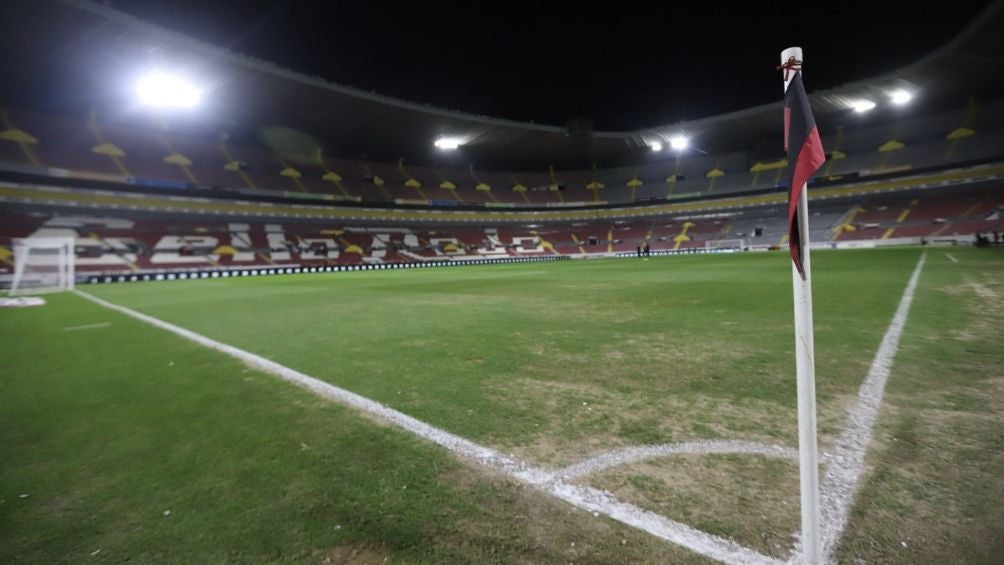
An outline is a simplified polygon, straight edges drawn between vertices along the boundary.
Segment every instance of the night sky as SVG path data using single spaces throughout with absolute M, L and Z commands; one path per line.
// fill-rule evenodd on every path
M 985 1 L 923 2 L 847 1 L 820 3 L 767 2 L 659 3 L 602 2 L 604 8 L 586 9 L 585 3 L 529 2 L 439 4 L 428 2 L 342 2 L 186 0 L 114 0 L 111 6 L 199 39 L 334 82 L 434 106 L 488 116 L 555 125 L 582 118 L 593 120 L 596 130 L 629 130 L 699 118 L 779 100 L 782 86 L 774 69 L 781 49 L 794 44 L 805 48 L 807 88 L 811 91 L 836 86 L 908 64 L 952 39 L 990 3 Z

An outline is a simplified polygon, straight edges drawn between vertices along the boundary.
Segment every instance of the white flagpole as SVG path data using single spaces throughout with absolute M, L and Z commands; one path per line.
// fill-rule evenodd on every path
M 811 277 L 807 201 L 807 186 L 803 186 L 797 209 L 798 226 L 802 248 L 802 262 L 805 276 L 804 280 L 792 262 L 794 309 L 799 445 L 799 468 L 800 476 L 802 549 L 804 562 L 810 565 L 820 565 L 822 560 L 820 525 L 816 407 Z M 793 57 L 797 61 L 803 61 L 801 47 L 791 47 L 781 52 L 782 66 Z M 784 81 L 785 92 L 793 72 Z

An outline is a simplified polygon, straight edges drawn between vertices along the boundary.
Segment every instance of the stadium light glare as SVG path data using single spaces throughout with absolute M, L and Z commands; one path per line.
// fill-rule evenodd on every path
M 454 138 L 440 138 L 434 141 L 435 148 L 436 147 L 443 150 L 454 150 L 458 148 L 461 144 L 461 140 Z
M 653 152 L 658 152 L 663 150 L 663 145 L 660 141 L 655 141 L 650 144 L 650 147 Z
M 864 113 L 870 111 L 876 107 L 876 103 L 872 101 L 868 100 L 859 100 L 851 102 L 851 108 L 857 113 Z
M 141 103 L 148 106 L 162 108 L 191 108 L 197 106 L 201 101 L 202 93 L 194 84 L 181 76 L 160 72 L 152 72 L 140 78 L 136 85 L 136 92 Z
M 689 139 L 683 136 L 675 136 L 670 139 L 670 144 L 672 148 L 679 151 L 685 149 L 689 146 Z
M 910 102 L 913 97 L 912 93 L 905 90 L 897 90 L 889 94 L 890 100 L 894 105 L 901 106 L 906 104 Z

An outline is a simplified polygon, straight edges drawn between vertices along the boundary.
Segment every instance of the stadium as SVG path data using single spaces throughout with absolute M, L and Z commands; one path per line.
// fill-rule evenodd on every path
M 0 186 L 0 331 L 6 354 L 0 380 L 0 562 L 623 563 L 996 563 L 1004 553 L 1004 353 L 1004 38 L 1004 2 L 983 3 L 949 39 L 905 64 L 817 90 L 811 49 L 806 49 L 804 105 L 800 106 L 801 64 L 782 37 L 763 67 L 776 86 L 776 101 L 639 128 L 603 130 L 582 117 L 557 126 L 444 108 L 343 84 L 166 26 L 111 4 L 81 0 L 15 0 L 0 7 Z M 801 179 L 795 114 L 803 110 L 823 160 Z

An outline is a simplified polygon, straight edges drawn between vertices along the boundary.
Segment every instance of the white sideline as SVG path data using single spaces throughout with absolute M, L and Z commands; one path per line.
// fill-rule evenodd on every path
M 654 445 L 635 446 L 602 453 L 571 465 L 558 472 L 562 479 L 572 479 L 622 465 L 670 455 L 685 454 L 736 454 L 759 455 L 798 461 L 798 449 L 739 440 L 697 440 L 692 441 Z
M 214 340 L 191 331 L 125 307 L 111 303 L 75 289 L 76 294 L 97 304 L 142 321 L 238 359 L 258 369 L 303 387 L 321 396 L 335 400 L 377 416 L 455 453 L 506 474 L 586 511 L 604 514 L 611 518 L 721 562 L 737 564 L 779 564 L 783 562 L 732 541 L 696 529 L 634 505 L 620 501 L 610 493 L 590 487 L 571 484 L 562 479 L 559 473 L 538 468 L 425 423 L 384 405 L 241 349 Z
M 62 328 L 63 331 L 75 331 L 80 330 L 95 329 L 109 326 L 112 324 L 109 322 L 99 322 L 101 323 L 96 323 L 77 326 L 71 326 Z
M 833 562 L 833 554 L 848 521 L 850 507 L 864 468 L 864 460 L 881 404 L 886 384 L 926 258 L 926 250 L 921 256 L 904 291 L 899 305 L 876 353 L 865 379 L 860 387 L 858 401 L 848 412 L 847 424 L 835 443 L 821 486 L 821 516 L 824 560 Z M 797 551 L 792 560 L 798 557 Z

